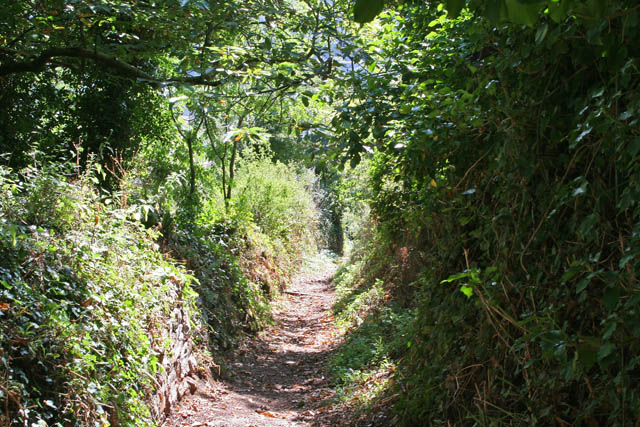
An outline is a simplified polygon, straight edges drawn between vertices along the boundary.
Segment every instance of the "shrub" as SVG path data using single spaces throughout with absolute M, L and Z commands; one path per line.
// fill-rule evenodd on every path
M 190 276 L 163 257 L 154 241 L 157 235 L 132 219 L 133 212 L 110 208 L 101 203 L 90 184 L 88 175 L 72 185 L 62 178 L 58 169 L 32 170 L 18 177 L 0 169 L 0 316 L 3 326 L 0 332 L 0 406 L 7 409 L 12 425 L 88 425 L 118 422 L 122 425 L 148 425 L 153 423 L 148 403 L 158 365 L 157 354 L 166 344 L 160 334 L 171 307 L 178 302 L 193 306 L 193 295 L 189 288 Z
M 242 163 L 238 171 L 237 186 L 236 193 L 238 198 L 234 203 L 236 212 L 249 211 L 252 219 L 264 234 L 270 238 L 282 240 L 290 250 L 307 251 L 314 247 L 314 234 L 318 219 L 316 207 L 313 200 L 312 193 L 315 177 L 311 171 L 298 167 L 294 164 L 286 164 L 279 162 L 273 162 L 267 158 L 259 157 Z

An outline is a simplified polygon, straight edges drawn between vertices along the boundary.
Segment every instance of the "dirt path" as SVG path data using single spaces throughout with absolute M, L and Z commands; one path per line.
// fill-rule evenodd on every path
M 239 347 L 231 364 L 232 377 L 182 400 L 180 406 L 165 423 L 165 427 L 187 426 L 194 427 L 243 426 L 329 426 L 341 424 L 333 421 L 328 399 L 335 395 L 328 382 L 325 364 L 330 351 L 335 347 L 336 333 L 333 327 L 331 312 L 334 296 L 331 280 L 333 270 L 332 265 L 300 276 L 287 290 L 273 312 L 276 324 L 262 333 L 258 337 L 246 340 Z

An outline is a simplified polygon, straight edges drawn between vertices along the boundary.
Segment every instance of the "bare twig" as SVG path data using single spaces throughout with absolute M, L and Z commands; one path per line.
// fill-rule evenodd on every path
M 492 148 L 491 148 L 486 152 L 479 158 L 474 163 L 471 167 L 467 170 L 462 178 L 454 188 L 454 190 L 458 189 L 460 186 L 466 179 L 472 170 L 492 151 Z
M 305 293 L 299 292 L 287 291 L 282 292 L 289 295 L 298 296 L 305 296 L 321 298 L 321 297 L 325 297 L 324 295 L 316 294 Z
M 525 273 L 528 273 L 528 271 L 524 265 L 524 257 L 528 249 L 544 222 L 550 212 L 555 200 L 553 196 L 550 202 L 540 220 L 536 228 L 528 240 L 521 254 L 520 259 L 520 264 Z M 556 193 L 561 188 L 565 181 L 569 173 L 572 168 L 577 156 L 581 151 L 580 147 L 574 154 L 561 180 L 560 180 L 556 189 Z

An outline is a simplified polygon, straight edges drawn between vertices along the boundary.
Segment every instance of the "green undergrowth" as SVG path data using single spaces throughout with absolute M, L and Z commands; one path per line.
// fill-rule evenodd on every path
M 407 328 L 413 317 L 413 312 L 394 296 L 398 282 L 386 269 L 391 259 L 388 249 L 372 236 L 367 234 L 366 225 L 357 244 L 362 244 L 359 250 L 353 252 L 346 263 L 341 266 L 337 272 L 334 280 L 336 288 L 337 299 L 334 305 L 335 321 L 345 340 L 331 357 L 330 366 L 338 394 L 338 399 L 355 410 L 357 416 L 365 414 L 391 397 L 389 391 L 392 376 L 397 364 L 397 357 L 408 344 Z
M 185 261 L 186 265 L 198 281 L 193 286 L 199 297 L 201 313 L 208 326 L 210 349 L 215 352 L 232 348 L 239 336 L 244 332 L 256 332 L 270 322 L 270 316 L 267 296 L 258 284 L 249 279 L 241 265 L 237 247 L 233 247 L 238 232 L 233 229 L 233 223 L 229 223 L 206 225 L 184 225 L 173 233 L 168 242 L 174 256 Z
M 229 208 L 225 209 L 223 200 L 214 187 L 197 205 L 171 213 L 176 223 L 166 237 L 167 246 L 176 258 L 182 259 L 198 280 L 194 287 L 199 296 L 201 310 L 208 325 L 211 351 L 222 352 L 233 348 L 238 339 L 244 334 L 258 331 L 271 322 L 270 301 L 285 288 L 298 271 L 306 255 L 316 252 L 318 213 L 310 190 L 313 186 L 315 177 L 310 171 L 293 164 L 274 162 L 266 156 L 251 154 L 241 160 L 236 176 L 235 197 L 231 199 Z
M 362 141 L 372 145 L 369 204 L 380 244 L 372 248 L 388 248 L 386 257 L 378 256 L 370 272 L 388 288 L 387 274 L 399 278 L 387 306 L 404 298 L 416 315 L 406 329 L 408 341 L 399 354 L 390 392 L 401 425 L 520 425 L 637 425 L 640 419 L 640 176 L 640 52 L 637 1 L 603 1 L 602 14 L 585 14 L 576 7 L 567 21 L 558 22 L 541 13 L 538 27 L 529 28 L 463 15 L 457 20 L 447 19 L 447 11 L 433 3 L 404 3 L 398 14 L 383 14 L 368 47 L 368 54 L 360 97 L 337 117 L 361 125 Z M 386 88 L 383 101 L 369 88 Z M 370 288 L 376 281 L 367 278 L 363 283 Z M 344 127 L 344 138 L 354 128 Z
M 171 309 L 180 303 L 193 312 L 195 306 L 195 294 L 191 289 L 192 279 L 183 268 L 165 258 L 156 244 L 157 233 L 144 227 L 136 219 L 138 211 L 110 207 L 100 201 L 88 174 L 70 183 L 61 168 L 25 169 L 18 176 L 0 168 L 0 364 L 0 405 L 5 426 L 153 425 L 149 404 L 159 366 L 158 354 L 170 344 L 161 336 Z

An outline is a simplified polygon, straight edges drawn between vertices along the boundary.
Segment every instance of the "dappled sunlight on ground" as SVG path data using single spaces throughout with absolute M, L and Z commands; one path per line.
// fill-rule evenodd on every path
M 334 421 L 339 414 L 330 408 L 334 401 L 335 392 L 329 383 L 326 364 L 330 354 L 335 348 L 339 339 L 331 312 L 335 297 L 331 280 L 336 266 L 325 256 L 310 259 L 296 281 L 285 291 L 273 312 L 276 324 L 255 337 L 249 337 L 239 344 L 229 364 L 228 374 L 216 384 L 202 385 L 193 395 L 186 397 L 165 423 L 164 426 L 290 426 L 341 425 L 343 420 Z

